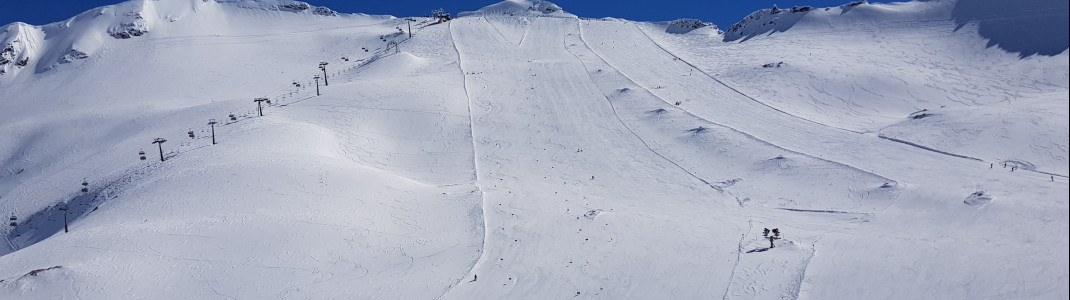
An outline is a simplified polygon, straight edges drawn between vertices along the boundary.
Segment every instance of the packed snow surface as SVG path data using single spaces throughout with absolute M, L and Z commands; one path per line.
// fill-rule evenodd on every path
M 62 22 L 44 25 L 13 23 L 0 28 L 0 215 L 7 221 L 0 233 L 0 299 L 215 299 L 219 298 L 406 299 L 901 299 L 1068 298 L 1070 114 L 1066 2 L 1030 0 L 1027 7 L 992 11 L 989 0 L 923 1 L 884 4 L 855 2 L 832 8 L 794 7 L 762 10 L 729 27 L 687 19 L 656 23 L 580 18 L 550 2 L 509 0 L 445 21 L 423 18 L 404 18 L 341 13 L 300 2 L 165 0 L 128 2 L 94 9 Z M 1034 35 L 1022 35 L 998 27 L 1009 21 Z M 767 239 L 765 228 L 781 232 Z

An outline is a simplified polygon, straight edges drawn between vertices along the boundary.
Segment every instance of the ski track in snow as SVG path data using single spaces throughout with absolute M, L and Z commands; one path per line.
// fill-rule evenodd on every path
M 526 52 L 535 51 L 540 54 L 518 55 L 528 59 L 524 60 L 509 59 L 509 63 L 491 63 L 497 59 L 480 60 L 477 55 L 473 61 L 463 62 L 465 74 L 476 74 L 489 73 L 495 68 L 528 68 L 527 76 L 515 77 L 524 82 L 514 91 L 506 87 L 486 85 L 488 75 L 472 75 L 477 79 L 468 81 L 469 90 L 472 95 L 474 126 L 491 130 L 488 134 L 481 134 L 477 129 L 476 138 L 482 146 L 492 151 L 481 154 L 479 159 L 488 161 L 479 165 L 494 165 L 492 169 L 480 168 L 482 172 L 487 172 L 496 184 L 495 197 L 488 197 L 487 201 L 496 209 L 487 212 L 488 227 L 503 234 L 496 233 L 487 238 L 488 247 L 484 255 L 491 257 L 502 255 L 502 259 L 492 264 L 482 264 L 476 267 L 480 276 L 478 281 L 470 283 L 460 283 L 465 291 L 491 291 L 484 281 L 513 275 L 513 279 L 520 277 L 523 281 L 515 281 L 516 286 L 503 290 L 513 293 L 529 290 L 537 286 L 545 285 L 544 279 L 555 283 L 561 280 L 553 277 L 543 269 L 555 266 L 540 264 L 538 266 L 523 262 L 537 258 L 532 256 L 516 256 L 511 236 L 519 236 L 518 241 L 530 240 L 534 236 L 541 236 L 545 234 L 534 230 L 540 229 L 526 227 L 533 214 L 537 215 L 546 213 L 531 210 L 529 206 L 553 204 L 545 196 L 517 194 L 514 185 L 537 184 L 533 178 L 525 179 L 525 175 L 512 173 L 513 165 L 531 163 L 508 158 L 515 156 L 510 152 L 528 151 L 518 145 L 515 140 L 487 138 L 512 135 L 506 132 L 515 131 L 523 135 L 530 134 L 534 136 L 526 139 L 536 142 L 527 147 L 534 147 L 536 152 L 556 150 L 547 154 L 551 165 L 534 165 L 530 167 L 543 168 L 550 166 L 568 167 L 572 160 L 568 157 L 598 152 L 598 147 L 578 150 L 567 150 L 573 147 L 557 141 L 561 137 L 560 132 L 575 132 L 575 124 L 566 123 L 568 127 L 554 126 L 558 121 L 541 121 L 541 119 L 573 118 L 568 114 L 577 109 L 574 104 L 565 104 L 571 89 L 554 89 L 555 83 L 547 86 L 548 82 L 566 81 L 589 86 L 590 76 L 581 64 L 569 64 L 564 70 L 557 67 L 561 62 L 554 60 L 542 64 L 544 50 L 569 55 L 565 48 L 560 48 L 564 35 L 559 24 L 571 24 L 575 28 L 575 20 L 556 18 L 538 18 L 526 26 L 533 27 L 528 31 L 539 35 L 529 34 L 524 44 L 518 49 L 510 43 L 499 42 L 491 44 L 491 47 L 502 47 L 498 51 L 484 45 L 482 53 L 498 53 L 515 51 Z M 497 30 L 479 25 L 486 24 L 483 20 L 468 18 L 461 18 L 452 22 L 453 32 L 459 46 L 470 44 L 473 38 L 498 35 Z M 536 119 L 529 129 L 512 127 L 512 123 L 504 123 L 498 119 L 525 114 Z M 528 241 L 537 243 L 533 247 L 542 249 L 547 241 L 554 244 L 553 248 L 561 247 L 570 248 L 567 243 L 539 239 Z M 592 279 L 607 275 L 577 273 L 571 283 L 582 289 L 578 282 L 588 281 L 587 277 L 592 276 Z M 627 128 L 622 125 L 601 124 L 597 127 L 612 127 L 617 129 L 589 129 L 595 134 L 603 130 L 613 132 L 617 130 L 626 135 Z M 583 92 L 583 96 L 572 101 L 581 101 L 585 111 L 589 111 L 597 102 L 590 103 L 586 95 L 594 95 L 590 92 Z M 597 107 L 599 116 L 604 113 L 608 118 L 614 118 L 611 105 L 605 102 Z M 564 182 L 558 181 L 558 185 L 564 184 L 565 189 L 560 192 L 569 192 L 568 186 L 576 185 L 575 179 L 565 178 Z M 515 193 L 518 199 L 545 199 L 531 203 L 510 201 Z M 649 151 L 639 140 L 626 139 L 628 144 L 637 145 Z M 497 99 L 503 94 L 507 96 L 513 94 L 517 95 L 513 100 Z M 480 294 L 489 297 L 502 297 L 499 291 L 489 294 Z M 462 57 L 469 57 L 468 52 L 473 50 L 461 48 Z M 600 174 L 597 179 L 614 181 L 611 176 L 607 179 L 602 178 L 607 174 Z M 612 134 L 614 141 L 627 138 Z M 532 254 L 558 256 L 540 251 Z M 577 267 L 586 268 L 586 265 L 567 265 L 564 267 Z M 604 101 L 604 95 L 598 94 L 599 101 Z M 541 95 L 539 91 L 558 94 Z M 462 291 L 458 286 L 451 294 Z M 501 222 L 504 226 L 490 225 Z M 532 158 L 541 159 L 541 155 L 536 155 Z M 492 203 L 502 201 L 498 206 Z M 560 99 L 556 103 L 550 99 Z M 594 176 L 585 180 L 594 180 Z M 491 189 L 485 183 L 484 188 Z M 558 173 L 550 168 L 551 173 Z M 629 273 L 628 277 L 637 276 Z M 555 44 L 547 44 L 550 40 Z M 566 167 L 562 172 L 570 170 Z M 500 200 L 494 199 L 505 196 Z M 506 287 L 513 286 L 507 283 Z M 612 214 L 606 218 L 612 218 Z
M 678 56 L 665 48 L 652 39 L 638 24 L 633 24 L 638 31 L 641 32 L 646 39 L 662 51 L 679 61 L 702 73 L 702 74 L 728 89 L 742 96 L 779 113 L 793 117 L 797 119 L 833 129 L 845 131 L 860 134 L 863 132 L 833 126 L 815 121 L 790 113 L 768 104 L 738 90 L 708 73 L 704 70 Z
M 720 188 L 712 184 L 707 180 L 702 178 L 685 168 L 675 161 L 669 158 L 652 148 L 649 143 L 633 130 L 627 123 L 622 120 L 616 110 L 615 106 L 609 98 L 609 96 L 603 93 L 604 98 L 609 105 L 613 110 L 613 114 L 618 122 L 623 126 L 645 146 L 650 151 L 706 185 L 718 190 L 719 192 L 723 192 Z M 581 41 L 586 49 L 597 56 L 597 53 L 594 51 L 583 37 L 582 21 L 577 21 L 577 30 Z M 600 61 L 614 70 L 617 74 L 623 74 L 610 65 L 598 55 Z M 573 56 L 583 64 L 582 60 L 576 53 L 569 51 Z M 585 64 L 584 65 L 589 77 L 591 77 L 590 67 Z M 567 43 L 567 40 L 562 42 Z M 568 48 L 566 44 L 566 49 Z
M 472 146 L 473 144 L 473 158 L 472 158 L 474 174 L 476 185 L 480 192 L 481 214 L 483 236 L 483 240 L 481 241 L 480 254 L 472 264 L 465 276 L 459 279 L 445 292 L 435 299 L 440 299 L 446 297 L 453 289 L 461 284 L 470 276 L 478 276 L 474 273 L 481 262 L 485 260 L 486 244 L 489 237 L 489 233 L 487 221 L 487 207 L 486 194 L 483 189 L 479 174 L 479 158 L 480 154 L 477 149 L 475 128 L 476 126 L 474 115 L 472 113 L 472 102 L 471 95 L 468 91 L 468 76 L 463 67 L 461 52 L 457 48 L 455 39 L 453 37 L 452 23 L 447 23 L 448 29 L 450 36 L 451 44 L 458 57 L 458 69 L 461 73 L 464 80 L 462 84 L 465 94 L 468 99 L 469 124 Z
M 728 127 L 747 135 L 757 140 L 762 141 L 783 149 L 804 155 L 842 165 L 885 178 L 891 178 L 895 177 L 880 171 L 874 171 L 875 169 L 871 167 L 862 167 L 857 164 L 859 163 L 831 157 L 814 155 L 812 150 L 800 149 L 797 147 L 786 147 L 782 145 L 788 140 L 775 142 L 769 140 L 772 135 L 768 132 L 764 132 L 760 138 L 752 129 L 738 128 L 739 125 L 751 125 L 747 127 L 753 127 L 752 124 L 738 123 L 738 121 L 730 125 L 726 124 L 722 126 Z M 867 146 L 875 144 L 867 137 L 851 131 L 841 130 L 836 129 L 790 115 L 785 113 L 779 115 L 791 117 L 784 120 L 797 120 L 804 123 L 792 122 L 801 125 L 795 127 L 813 127 L 805 124 L 810 124 L 834 130 L 822 130 L 818 129 L 813 131 L 818 139 L 844 140 L 867 141 Z M 775 109 L 746 97 L 746 95 L 741 94 L 724 85 L 720 85 L 733 94 L 738 95 L 758 105 L 749 107 L 743 106 L 741 107 L 749 109 L 761 107 L 767 109 L 775 110 Z M 644 33 L 633 25 L 627 25 L 614 21 L 605 21 L 604 24 L 613 25 L 617 28 L 626 27 L 639 32 L 645 37 Z M 782 138 L 789 137 L 789 140 L 798 140 L 798 135 L 794 136 L 790 135 L 779 135 L 775 138 Z M 615 68 L 623 71 L 626 76 L 637 82 L 633 76 L 629 76 L 627 70 L 615 65 Z M 724 122 L 716 122 L 710 121 L 708 116 L 703 116 L 699 115 L 698 117 L 716 124 L 724 124 Z M 647 39 L 645 41 L 651 44 L 651 46 L 660 49 L 660 46 Z M 605 53 L 600 53 L 596 48 L 596 53 L 603 57 L 607 57 Z M 712 81 L 717 81 L 716 78 L 705 76 Z M 657 95 L 644 85 L 640 84 L 650 92 Z M 678 61 L 678 59 L 674 57 L 673 61 Z M 603 48 L 609 49 L 609 45 Z M 786 125 L 782 128 L 788 128 Z M 844 144 L 844 146 L 852 144 Z M 742 103 L 740 105 L 747 105 Z M 695 113 L 690 111 L 688 113 Z
M 873 172 L 855 167 L 845 163 L 831 160 L 780 146 L 767 140 L 762 139 L 749 133 L 725 124 L 713 121 L 695 114 L 685 109 L 678 106 L 670 106 L 682 111 L 695 118 L 700 119 L 710 124 L 728 129 L 746 136 L 750 138 L 777 148 L 783 149 L 792 153 L 801 155 L 854 169 L 892 181 L 892 179 Z M 663 48 L 647 36 L 648 41 L 674 58 L 698 70 L 711 79 L 717 82 L 736 93 L 764 106 L 789 116 L 808 122 L 831 128 L 854 133 L 860 133 L 853 131 L 832 127 L 796 116 L 779 110 L 738 91 L 729 86 L 698 68 L 683 60 Z M 671 102 L 659 96 L 648 87 L 640 84 L 612 64 L 605 60 L 604 56 L 596 51 L 592 48 L 592 52 L 613 69 L 635 85 L 643 89 L 646 93 L 655 97 L 668 104 Z M 585 41 L 584 42 L 590 49 L 590 44 Z M 599 20 L 587 20 L 589 21 L 600 22 Z M 600 21 L 602 22 L 615 22 L 617 21 Z M 698 178 L 709 185 L 710 183 Z M 635 28 L 641 32 L 643 31 L 637 27 Z

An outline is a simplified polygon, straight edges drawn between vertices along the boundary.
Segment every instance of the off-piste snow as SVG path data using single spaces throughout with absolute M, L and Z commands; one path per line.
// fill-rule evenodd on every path
M 923 1 L 888 3 L 851 2 L 837 7 L 781 7 L 757 11 L 735 25 L 723 27 L 693 19 L 659 22 L 583 18 L 547 1 L 508 0 L 471 12 L 412 18 L 343 13 L 294 1 L 137 0 L 93 9 L 65 21 L 43 25 L 15 23 L 0 27 L 0 214 L 4 219 L 0 249 L 0 299 L 1053 299 L 1068 298 L 1070 115 L 1066 1 L 1038 0 L 1009 5 L 995 0 Z

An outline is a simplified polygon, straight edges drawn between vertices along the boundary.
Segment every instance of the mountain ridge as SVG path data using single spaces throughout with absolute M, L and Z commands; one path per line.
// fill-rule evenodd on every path
M 125 39 L 145 34 L 162 22 L 175 22 L 187 14 L 205 10 L 218 10 L 220 4 L 248 9 L 328 16 L 340 16 L 337 12 L 325 7 L 312 6 L 305 2 L 268 0 L 260 1 L 155 1 L 134 0 L 90 10 L 69 19 L 39 26 L 16 22 L 3 27 L 4 35 L 0 37 L 0 75 L 13 74 L 33 64 L 34 73 L 44 72 L 58 65 L 86 58 L 96 53 L 105 39 L 100 33 L 118 39 Z M 866 1 L 851 2 L 838 7 L 816 8 L 805 6 L 781 9 L 777 8 L 758 10 L 731 26 L 723 38 L 725 42 L 745 41 L 760 35 L 787 31 L 801 21 L 811 26 L 839 23 L 843 26 L 868 20 L 954 19 L 960 27 L 968 22 L 979 22 L 993 13 L 983 11 L 991 5 L 976 4 L 979 0 L 958 1 L 921 1 L 873 4 Z M 1026 56 L 1036 54 L 1055 55 L 1070 48 L 1070 38 L 1029 46 L 991 25 L 983 25 L 982 35 L 991 40 L 989 46 L 997 45 Z M 545 1 L 510 0 L 493 4 L 476 11 L 459 13 L 458 17 L 476 14 L 529 14 L 550 16 L 577 17 L 566 12 L 558 5 Z M 43 40 L 52 36 L 62 36 L 65 41 L 48 43 L 57 45 L 41 51 Z M 1034 28 L 1062 28 L 1045 24 L 1032 25 L 1027 31 L 1038 31 Z M 674 30 L 678 33 L 690 32 L 681 27 Z M 63 34 L 71 30 L 83 31 L 79 33 Z M 161 6 L 162 15 L 156 12 L 156 6 Z M 1014 18 L 1030 19 L 1026 14 Z M 103 21 L 105 14 L 114 16 Z M 358 13 L 346 16 L 368 16 Z M 806 18 L 811 13 L 820 15 Z M 1014 27 L 1004 23 L 1001 27 Z M 1065 6 L 1054 10 L 1066 10 Z M 1014 23 L 1020 21 L 1004 21 Z

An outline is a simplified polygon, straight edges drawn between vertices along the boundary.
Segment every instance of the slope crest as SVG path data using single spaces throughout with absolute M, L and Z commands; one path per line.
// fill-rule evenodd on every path
M 553 3 L 546 1 L 532 0 L 508 0 L 484 7 L 474 12 L 463 12 L 458 14 L 458 17 L 473 15 L 488 15 L 535 16 L 547 16 L 574 17 L 574 15 L 566 12 L 559 6 Z

